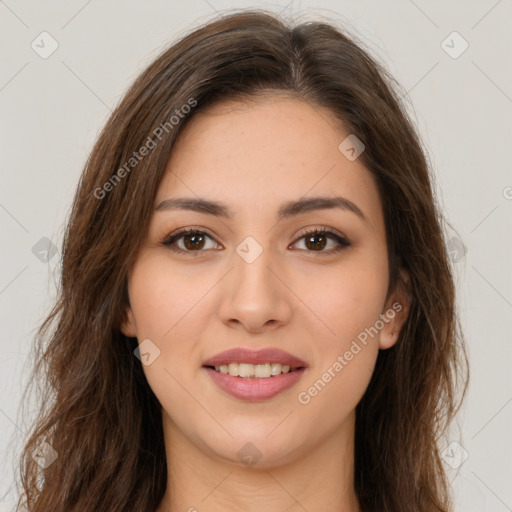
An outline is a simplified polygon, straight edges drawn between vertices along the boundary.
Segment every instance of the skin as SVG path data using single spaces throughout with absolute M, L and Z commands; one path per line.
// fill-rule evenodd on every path
M 337 147 L 347 136 L 328 110 L 282 95 L 275 95 L 244 103 L 225 102 L 194 116 L 179 137 L 155 199 L 155 207 L 163 200 L 176 197 L 203 198 L 224 203 L 235 213 L 231 219 L 185 210 L 156 211 L 128 282 L 130 304 L 122 329 L 125 335 L 153 341 L 161 354 L 144 369 L 148 382 L 161 404 L 168 470 L 168 487 L 156 512 L 279 511 L 318 510 L 360 512 L 353 485 L 355 408 L 367 388 L 379 351 L 390 348 L 396 341 L 408 311 L 407 296 L 397 288 L 386 301 L 389 277 L 385 228 L 381 202 L 374 178 L 358 159 L 350 162 Z M 252 403 L 232 397 L 219 389 L 202 366 L 209 357 L 233 347 L 262 348 L 278 347 L 305 360 L 309 366 L 299 382 L 271 399 Z M 298 400 L 298 393 L 308 390 L 365 329 L 372 325 L 397 302 L 403 307 L 335 376 L 306 405 Z M 347 209 L 322 209 L 277 221 L 277 209 L 285 202 L 301 198 L 335 196 L 347 197 L 363 211 L 366 221 Z M 329 227 L 352 243 L 336 254 L 337 241 L 329 239 L 318 249 L 307 245 L 302 229 Z M 200 243 L 182 238 L 175 243 L 188 253 L 176 253 L 161 243 L 183 226 L 201 229 L 209 235 Z M 256 260 L 248 264 L 235 250 L 248 235 L 256 239 L 263 251 Z M 236 454 L 250 441 L 262 457 L 250 468 Z

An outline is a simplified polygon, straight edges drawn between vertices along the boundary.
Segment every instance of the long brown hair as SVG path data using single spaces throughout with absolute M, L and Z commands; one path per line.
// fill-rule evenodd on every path
M 327 22 L 308 22 L 292 27 L 266 11 L 245 11 L 227 15 L 200 27 L 164 51 L 135 81 L 107 122 L 88 159 L 77 190 L 64 237 L 58 300 L 35 337 L 34 381 L 42 377 L 46 385 L 41 400 L 42 406 L 23 453 L 20 470 L 23 489 L 19 500 L 33 512 L 155 510 L 164 493 L 167 477 L 160 405 L 145 379 L 141 363 L 134 355 L 137 339 L 125 337 L 119 330 L 127 302 L 127 275 L 147 232 L 156 192 L 178 134 L 192 117 L 215 102 L 235 98 L 248 102 L 256 94 L 282 92 L 327 108 L 367 146 L 360 158 L 377 179 L 385 217 L 390 267 L 389 291 L 399 284 L 399 268 L 404 267 L 410 275 L 411 310 L 396 346 L 380 353 L 370 384 L 356 411 L 355 488 L 364 512 L 451 511 L 449 490 L 437 444 L 457 410 L 460 383 L 465 384 L 467 360 L 455 305 L 455 288 L 443 232 L 443 219 L 435 203 L 429 166 L 417 134 L 403 104 L 399 84 L 353 39 Z M 58 456 L 43 470 L 32 455 L 44 440 Z

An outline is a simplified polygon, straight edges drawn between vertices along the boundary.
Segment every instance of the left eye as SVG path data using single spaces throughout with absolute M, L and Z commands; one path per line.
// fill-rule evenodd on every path
M 347 239 L 328 229 L 315 229 L 303 233 L 290 247 L 297 245 L 302 240 L 305 248 L 306 252 L 329 253 L 337 252 L 349 246 L 350 244 Z M 162 242 L 163 245 L 177 252 L 203 252 L 203 249 L 216 249 L 219 245 L 208 234 L 203 231 L 195 229 L 185 229 L 169 237 Z M 329 242 L 335 246 L 324 250 L 328 245 Z M 211 241 L 210 247 L 207 247 L 207 240 Z
M 309 249 L 313 248 L 313 250 L 307 252 L 337 252 L 349 246 L 351 244 L 345 238 L 327 229 L 316 229 L 302 234 L 302 236 L 297 240 L 304 240 L 305 247 Z M 324 250 L 328 244 L 329 241 L 333 243 L 334 247 L 329 250 Z

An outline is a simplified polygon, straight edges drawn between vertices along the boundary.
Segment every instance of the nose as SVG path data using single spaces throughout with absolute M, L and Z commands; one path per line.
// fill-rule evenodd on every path
M 255 334 L 278 328 L 288 323 L 292 315 L 292 303 L 293 296 L 286 284 L 286 278 L 276 263 L 270 256 L 271 251 L 267 249 L 263 251 L 257 259 L 249 263 L 236 253 L 233 256 L 233 269 L 223 281 L 221 293 L 222 293 L 219 314 L 221 321 L 230 327 L 238 327 Z

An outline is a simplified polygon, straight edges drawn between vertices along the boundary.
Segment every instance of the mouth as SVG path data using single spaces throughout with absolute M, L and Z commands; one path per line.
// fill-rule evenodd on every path
M 304 374 L 308 367 L 307 363 L 301 359 L 279 349 L 271 349 L 251 350 L 243 348 L 235 348 L 218 354 L 204 362 L 203 367 L 210 377 L 220 390 L 240 400 L 254 402 L 267 400 L 294 386 Z

